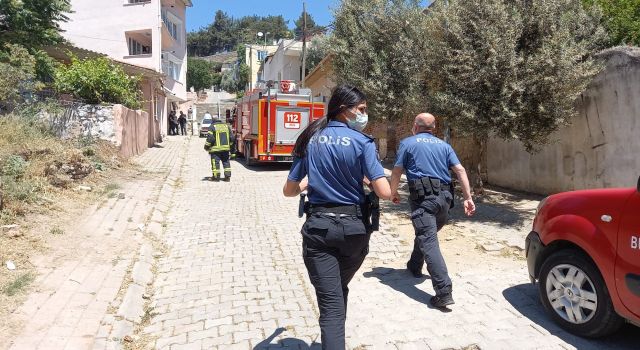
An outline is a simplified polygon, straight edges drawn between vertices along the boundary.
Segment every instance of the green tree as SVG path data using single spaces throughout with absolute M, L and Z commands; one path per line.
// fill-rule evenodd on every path
M 238 85 L 236 79 L 235 80 L 233 71 L 227 71 L 222 74 L 220 85 L 220 88 L 225 91 L 230 92 L 232 93 L 237 91 L 237 87 Z
M 57 44 L 64 41 L 60 33 L 60 23 L 68 20 L 66 13 L 71 11 L 70 0 L 0 0 L 0 14 L 4 18 L 0 22 L 0 50 L 5 50 L 5 53 L 10 55 L 5 44 L 9 43 L 25 47 L 36 59 L 36 72 L 39 79 L 44 80 L 49 78 L 53 70 L 54 61 L 40 49 L 44 46 Z
M 241 62 L 238 72 L 237 87 L 235 91 L 244 91 L 248 85 L 249 83 L 250 67 L 246 64 Z
M 0 3 L 0 12 L 4 17 L 0 25 L 0 42 L 8 42 L 30 48 L 59 43 L 63 41 L 60 35 L 60 23 L 69 20 L 65 13 L 71 12 L 70 0 L 3 0 Z
M 307 13 L 306 18 L 306 23 L 307 35 L 311 35 L 321 33 L 325 28 L 321 26 L 318 26 L 310 13 Z M 304 17 L 304 13 L 301 13 L 300 17 L 295 22 L 296 26 L 294 30 L 294 34 L 296 38 L 302 38 L 303 32 Z
M 306 64 L 307 72 L 311 71 L 329 54 L 330 50 L 329 41 L 329 37 L 325 35 L 317 35 L 312 38 L 308 48 Z
M 140 77 L 132 77 L 127 75 L 121 66 L 115 64 L 107 58 L 103 57 L 82 60 L 72 57 L 71 65 L 65 66 L 56 67 L 54 86 L 59 93 L 68 93 L 89 103 L 94 104 L 109 103 L 126 105 L 127 108 L 137 109 L 141 108 L 142 94 L 139 87 Z
M 604 24 L 608 31 L 610 36 L 610 45 L 614 46 L 623 44 L 640 46 L 640 0 L 583 0 L 589 6 L 596 4 L 602 9 L 604 21 Z
M 213 86 L 218 86 L 220 83 L 220 71 L 221 65 L 206 61 L 202 59 L 194 58 L 189 57 L 187 61 L 187 88 L 193 87 L 197 91 L 201 91 L 206 88 L 210 88 Z
M 396 120 L 404 116 L 413 115 L 424 108 L 425 100 L 425 76 L 423 72 L 423 60 L 424 34 L 421 29 L 424 18 L 419 0 L 343 0 L 335 14 L 335 29 L 330 40 L 330 50 L 334 55 L 333 65 L 338 83 L 350 83 L 361 89 L 368 97 L 370 117 L 375 120 Z M 389 138 L 394 139 L 390 133 Z
M 606 32 L 599 24 L 600 19 L 597 11 L 586 12 L 579 0 L 539 0 L 508 2 L 501 0 L 449 0 L 449 7 L 437 6 L 428 17 L 425 36 L 430 38 L 424 51 L 426 76 L 428 80 L 432 110 L 449 121 L 457 132 L 472 135 L 484 140 L 491 132 L 505 139 L 519 139 L 530 152 L 538 145 L 548 142 L 550 134 L 563 125 L 567 125 L 576 114 L 574 102 L 602 67 L 592 57 L 606 39 Z
M 282 16 L 268 16 L 264 17 L 254 16 L 246 16 L 239 19 L 233 19 L 222 11 L 217 11 L 212 24 L 207 27 L 188 34 L 187 41 L 189 54 L 195 56 L 205 56 L 224 51 L 232 51 L 241 43 L 262 43 L 264 39 L 259 38 L 256 34 L 259 32 L 268 33 L 268 41 L 291 37 L 291 33 L 287 27 L 287 23 Z

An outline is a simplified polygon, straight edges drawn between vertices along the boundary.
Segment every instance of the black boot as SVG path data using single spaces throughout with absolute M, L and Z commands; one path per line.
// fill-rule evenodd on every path
M 455 304 L 451 293 L 447 293 L 445 294 L 433 296 L 430 300 L 431 305 L 437 308 L 443 308 L 449 305 Z

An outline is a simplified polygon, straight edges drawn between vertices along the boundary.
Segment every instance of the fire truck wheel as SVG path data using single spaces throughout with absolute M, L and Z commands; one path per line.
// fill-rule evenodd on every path
M 252 146 L 250 141 L 246 141 L 245 144 L 244 151 L 244 155 L 245 165 L 249 166 L 253 165 L 253 160 L 252 162 L 251 156 Z

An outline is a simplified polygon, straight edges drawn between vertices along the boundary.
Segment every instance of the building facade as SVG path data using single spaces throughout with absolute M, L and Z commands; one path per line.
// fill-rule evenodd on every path
M 283 39 L 279 41 L 277 48 L 272 54 L 268 55 L 264 62 L 262 69 L 261 80 L 267 81 L 271 80 L 275 81 L 290 80 L 297 82 L 301 82 L 302 52 L 302 42 L 300 41 Z
M 306 76 L 304 84 L 306 88 L 311 89 L 314 101 L 324 102 L 325 106 L 325 110 L 327 110 L 328 104 L 332 91 L 336 86 L 336 82 L 335 75 L 332 64 L 333 60 L 333 55 L 329 54 Z
M 245 46 L 245 61 L 249 68 L 249 78 L 248 87 L 249 91 L 255 88 L 257 82 L 265 80 L 262 74 L 262 68 L 266 60 L 280 47 L 277 45 L 251 45 L 249 44 Z
M 157 120 L 161 126 L 160 134 L 165 135 L 168 127 L 167 118 L 169 112 L 187 99 L 186 73 L 187 69 L 186 28 L 186 8 L 192 6 L 191 0 L 71 0 L 73 13 L 69 14 L 69 21 L 62 24 L 63 36 L 77 47 L 102 53 L 117 61 L 159 72 L 163 77 L 160 84 L 151 88 L 143 88 L 145 110 Z

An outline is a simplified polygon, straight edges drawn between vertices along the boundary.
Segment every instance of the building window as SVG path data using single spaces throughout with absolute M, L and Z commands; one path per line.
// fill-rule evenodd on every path
M 267 55 L 267 51 L 265 51 L 259 50 L 257 54 L 258 58 L 258 60 L 262 62 L 263 61 L 266 59 Z
M 180 77 L 181 65 L 181 63 L 177 62 L 177 60 L 172 58 L 166 57 L 167 58 L 163 58 L 162 67 L 163 71 L 167 76 L 172 78 L 174 80 L 179 81 Z M 168 54 L 163 54 L 163 56 L 167 55 Z
M 147 46 L 142 44 L 136 40 L 130 37 L 129 36 L 128 41 L 129 55 L 133 56 L 134 55 L 139 55 L 150 54 L 152 53 L 151 46 Z
M 164 10 L 161 12 L 162 20 L 164 24 L 168 30 L 171 36 L 174 40 L 179 41 L 179 32 L 178 34 L 179 25 L 174 22 L 171 18 L 171 16 L 167 10 Z

